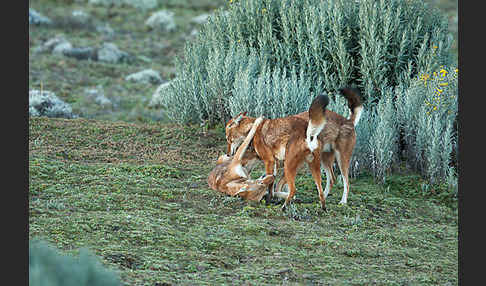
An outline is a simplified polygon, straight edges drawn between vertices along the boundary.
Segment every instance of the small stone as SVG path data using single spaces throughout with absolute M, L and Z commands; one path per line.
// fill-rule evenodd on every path
M 196 29 L 193 29 L 189 35 L 190 38 L 194 38 L 198 36 L 197 35 L 199 34 L 199 31 Z
M 53 50 L 52 49 L 52 54 L 63 55 L 64 55 L 65 52 L 68 51 L 73 48 L 71 43 L 70 43 L 66 41 L 66 42 L 61 43 L 55 46 Z
M 149 103 L 149 107 L 153 107 L 155 108 L 163 106 L 163 101 L 161 93 L 170 86 L 170 85 L 172 81 L 168 82 L 166 82 L 162 84 L 158 87 L 157 88 L 153 94 L 151 99 Z
M 158 1 L 156 0 L 124 0 L 125 4 L 139 9 L 144 10 L 152 9 L 158 6 Z
M 29 8 L 29 24 L 40 25 L 48 25 L 52 23 L 52 21 L 48 18 L 44 16 L 38 12 L 31 8 Z
M 143 10 L 152 9 L 158 6 L 158 0 L 89 0 L 89 4 L 105 6 L 113 6 L 120 7 L 124 5 L 129 6 Z
M 85 60 L 89 59 L 93 60 L 97 60 L 95 49 L 90 47 L 82 47 L 80 48 L 73 48 L 63 51 L 64 56 L 71 57 L 75 58 L 79 60 Z
M 73 114 L 71 106 L 60 99 L 52 92 L 44 90 L 29 90 L 29 116 L 44 116 L 51 117 L 72 118 L 76 118 L 77 116 Z
M 96 88 L 86 88 L 85 91 L 84 90 L 86 96 L 92 99 L 95 103 L 104 107 L 110 106 L 113 104 L 112 103 L 104 94 L 102 87 L 98 87 Z
M 207 22 L 210 16 L 209 14 L 204 14 L 197 16 L 191 19 L 191 23 L 199 24 L 199 25 L 203 24 Z
M 33 51 L 38 53 L 41 52 L 53 52 L 54 49 L 59 45 L 63 45 L 61 49 L 65 48 L 64 49 L 70 45 L 71 45 L 64 37 L 63 35 L 57 35 L 57 36 L 48 40 L 43 44 L 39 47 L 38 47 Z
M 104 36 L 113 37 L 115 33 L 115 31 L 108 25 L 110 24 L 104 24 L 106 25 L 101 25 L 96 27 L 96 31 L 100 33 L 106 35 Z
M 117 63 L 123 60 L 128 59 L 128 55 L 127 53 L 120 50 L 118 48 L 115 44 L 111 43 L 104 43 L 102 47 L 98 50 L 97 55 L 98 60 L 101 61 L 112 63 Z
M 90 20 L 91 16 L 87 13 L 81 10 L 73 10 L 71 14 L 73 21 L 79 24 L 86 24 Z
M 170 11 L 162 10 L 152 14 L 146 21 L 145 24 L 152 28 L 153 29 L 160 29 L 168 32 L 172 31 L 176 29 L 176 25 L 174 19 L 174 13 Z
M 128 75 L 125 79 L 125 80 L 130 81 L 143 83 L 152 84 L 159 84 L 162 82 L 162 78 L 160 76 L 159 72 L 156 71 L 151 69 L 147 69 L 136 73 Z

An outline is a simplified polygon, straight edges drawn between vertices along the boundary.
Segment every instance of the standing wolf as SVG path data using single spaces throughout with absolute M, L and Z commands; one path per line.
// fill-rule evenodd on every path
M 254 137 L 254 149 L 264 163 L 267 175 L 276 175 L 277 161 L 284 160 L 284 177 L 276 190 L 281 190 L 286 183 L 288 185 L 289 193 L 283 206 L 287 205 L 295 194 L 295 177 L 299 168 L 305 160 L 308 164 L 319 192 L 321 207 L 325 210 L 325 200 L 331 189 L 335 179 L 332 167 L 336 158 L 344 179 L 344 191 L 340 204 L 346 204 L 349 190 L 348 172 L 350 159 L 356 140 L 356 134 L 354 128 L 359 121 L 363 108 L 358 89 L 344 88 L 338 91 L 347 99 L 351 114 L 348 119 L 326 108 L 329 102 L 328 96 L 320 95 L 314 99 L 308 111 L 282 118 L 272 119 L 266 119 L 256 131 Z M 226 128 L 227 149 L 229 153 L 233 153 L 248 133 L 256 118 L 246 116 L 247 112 L 242 112 L 227 123 Z M 320 169 L 321 163 L 325 170 L 327 179 L 325 191 L 322 190 Z M 272 183 L 269 187 L 269 197 L 272 197 Z

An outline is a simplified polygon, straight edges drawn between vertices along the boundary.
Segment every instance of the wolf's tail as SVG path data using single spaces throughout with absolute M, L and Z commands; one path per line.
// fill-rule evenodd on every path
M 363 105 L 359 90 L 355 88 L 352 88 L 347 87 L 339 89 L 339 92 L 347 99 L 349 108 L 351 113 L 349 120 L 353 120 L 353 124 L 355 127 L 358 123 L 360 119 L 363 109 Z
M 318 96 L 314 98 L 310 106 L 309 111 L 309 120 L 307 129 L 306 134 L 306 141 L 308 146 L 311 151 L 314 151 L 318 146 L 317 137 L 323 129 L 326 123 L 326 119 L 325 114 L 326 108 L 329 103 L 329 98 L 324 94 Z

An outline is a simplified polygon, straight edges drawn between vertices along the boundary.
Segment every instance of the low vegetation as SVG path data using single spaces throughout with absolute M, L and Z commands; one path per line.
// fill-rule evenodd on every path
M 119 278 L 113 271 L 107 271 L 100 263 L 96 257 L 91 254 L 88 250 L 82 249 L 77 257 L 73 257 L 69 255 L 59 253 L 57 250 L 44 242 L 34 240 L 29 242 L 29 285 L 34 286 L 117 286 L 121 285 Z
M 261 70 L 256 46 L 271 42 L 268 33 L 257 39 L 247 35 L 256 28 L 248 25 L 240 34 L 217 21 L 245 18 L 237 9 L 239 0 L 78 1 L 30 0 L 28 6 L 50 19 L 49 24 L 29 24 L 29 89 L 55 93 L 60 102 L 69 104 L 69 119 L 43 117 L 60 109 L 51 104 L 40 103 L 32 108 L 29 120 L 29 241 L 46 241 L 66 258 L 58 258 L 44 247 L 44 254 L 70 267 L 71 257 L 105 269 L 110 282 L 116 273 L 124 285 L 303 285 L 458 285 L 457 134 L 457 44 L 443 34 L 447 28 L 457 40 L 457 0 L 430 0 L 425 2 L 440 8 L 449 21 L 434 10 L 421 26 L 416 26 L 418 38 L 406 62 L 394 61 L 411 78 L 395 89 L 383 89 L 384 100 L 371 101 L 383 112 L 379 116 L 367 109 L 357 127 L 358 139 L 351 167 L 351 190 L 346 207 L 338 205 L 343 187 L 340 176 L 327 201 L 328 212 L 321 211 L 316 188 L 306 167 L 297 176 L 296 201 L 284 212 L 280 202 L 264 203 L 247 202 L 209 189 L 206 179 L 217 158 L 226 149 L 221 119 L 237 112 L 245 105 L 252 106 L 249 111 L 274 116 L 299 112 L 320 86 L 311 85 L 302 70 L 285 68 Z M 214 52 L 233 44 L 233 54 L 225 62 L 218 52 L 197 65 L 206 65 L 212 73 L 206 94 L 222 96 L 230 89 L 234 98 L 224 106 L 226 97 L 176 98 L 183 103 L 193 99 L 201 102 L 197 110 L 185 103 L 180 111 L 159 107 L 165 101 L 153 96 L 159 84 L 166 84 L 161 90 L 171 90 L 171 83 L 180 83 L 181 62 L 192 60 L 186 53 L 192 50 L 197 55 L 208 51 L 194 49 L 199 35 L 219 37 L 208 26 L 231 29 L 225 36 L 234 42 L 214 42 L 210 50 Z M 352 60 L 353 72 L 338 68 L 340 60 L 327 57 L 334 78 L 323 79 L 338 85 L 381 62 Z M 275 6 L 257 6 L 276 1 L 265 0 L 252 8 L 258 23 L 268 28 L 270 16 L 280 11 L 285 17 L 302 8 L 300 4 L 281 11 Z M 384 69 L 356 82 L 367 98 L 376 96 L 372 87 L 384 76 L 394 83 L 404 78 L 398 73 L 387 73 Z M 106 62 L 78 56 L 108 45 L 126 53 L 126 61 Z M 148 18 L 160 9 L 171 13 L 176 29 L 155 29 L 145 24 Z M 353 20 L 366 15 L 352 3 L 337 0 L 328 2 L 352 9 L 341 15 L 322 8 L 322 15 Z M 64 47 L 74 47 L 77 57 L 42 51 L 42 45 L 54 38 L 67 40 Z M 160 79 L 149 83 L 127 80 L 127 76 L 148 69 L 158 72 Z M 275 53 L 285 61 L 309 58 L 299 46 L 303 38 L 287 39 L 297 47 L 293 54 Z M 327 90 L 332 99 L 329 108 L 345 116 L 347 112 L 343 97 L 334 97 L 333 88 Z M 358 56 L 356 36 L 344 46 L 333 45 L 338 54 Z M 279 95 L 280 104 L 267 111 L 261 101 L 265 92 Z M 210 26 L 192 20 L 230 6 L 233 12 L 209 17 Z M 231 67 L 244 57 L 245 66 L 234 69 L 240 76 L 233 81 L 224 81 L 233 76 Z M 408 69 L 410 57 L 431 70 Z M 420 1 L 401 11 L 418 21 L 410 11 L 423 5 Z M 183 122 L 197 122 L 197 125 L 177 125 L 169 122 L 174 119 Z M 43 266 L 40 262 L 29 275 L 39 275 Z M 299 98 L 298 105 L 287 104 L 291 96 Z M 96 259 L 86 258 L 84 249 L 96 255 Z M 330 34 L 337 43 L 346 36 Z M 400 51 L 400 41 L 395 41 L 391 49 Z M 437 41 L 426 42 L 424 31 L 432 32 L 428 37 Z M 373 24 L 361 22 L 371 34 Z M 380 49 L 362 42 L 378 55 Z M 263 170 L 261 164 L 252 175 L 259 176 Z M 204 73 L 192 73 L 194 81 L 199 79 Z M 385 11 L 383 1 L 374 1 Z M 355 10 L 363 13 L 347 18 Z M 414 1 L 393 1 L 408 5 Z M 121 5 L 101 5 L 110 1 Z M 187 85 L 195 91 L 201 86 Z M 139 9 L 138 4 L 153 7 Z M 179 66 L 173 60 L 180 57 Z M 299 3 L 318 3 L 308 0 Z
M 320 211 L 318 196 L 312 178 L 306 168 L 298 175 L 296 200 L 286 212 L 282 211 L 279 204 L 251 203 L 210 190 L 206 182 L 207 175 L 214 165 L 214 161 L 225 148 L 224 133 L 222 129 L 207 130 L 197 127 L 180 127 L 175 125 L 114 123 L 82 119 L 63 119 L 31 118 L 29 126 L 29 237 L 48 241 L 66 253 L 75 255 L 80 247 L 88 248 L 100 257 L 107 268 L 118 272 L 125 285 L 234 284 L 326 284 L 433 285 L 454 285 L 458 284 L 457 213 L 457 198 L 442 189 L 423 189 L 421 176 L 408 173 L 398 173 L 390 177 L 382 184 L 376 184 L 370 175 L 362 175 L 351 180 L 351 190 L 347 207 L 338 205 L 343 185 L 339 179 L 328 200 L 328 212 Z

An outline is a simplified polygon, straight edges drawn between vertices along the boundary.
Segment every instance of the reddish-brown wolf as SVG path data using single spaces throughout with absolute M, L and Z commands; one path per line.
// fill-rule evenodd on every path
M 245 166 L 250 164 L 258 158 L 255 151 L 247 150 L 258 126 L 263 121 L 262 117 L 256 119 L 242 144 L 238 149 L 235 155 L 231 157 L 225 154 L 219 157 L 216 166 L 210 173 L 207 181 L 209 186 L 213 189 L 233 196 L 238 195 L 244 199 L 251 200 L 260 201 L 267 191 L 267 186 L 274 181 L 274 176 L 272 175 L 265 176 L 263 179 L 251 180 Z
M 361 99 L 357 89 L 349 88 L 344 88 L 339 90 L 347 100 L 351 113 L 348 119 L 326 108 L 329 102 L 328 96 L 320 95 L 314 99 L 308 111 L 282 118 L 270 119 L 265 119 L 256 130 L 253 141 L 254 148 L 259 158 L 263 161 L 267 175 L 276 175 L 277 162 L 284 159 L 284 177 L 276 188 L 280 193 L 284 185 L 288 186 L 289 192 L 283 207 L 288 204 L 295 194 L 295 178 L 298 170 L 305 160 L 308 164 L 318 190 L 321 207 L 325 210 L 325 200 L 330 191 L 335 180 L 332 166 L 336 158 L 343 177 L 344 191 L 340 204 L 346 204 L 349 190 L 349 176 L 348 172 L 350 160 L 356 141 L 356 134 L 354 129 L 360 118 L 363 108 Z M 232 154 L 245 138 L 255 120 L 255 117 L 248 117 L 246 112 L 242 112 L 227 123 L 226 127 L 227 151 Z M 322 191 L 320 165 L 324 167 L 326 174 L 326 189 Z M 273 182 L 269 186 L 269 197 L 273 196 Z

